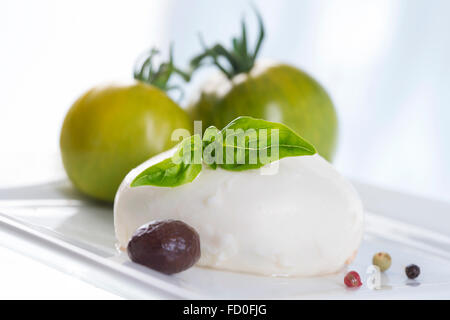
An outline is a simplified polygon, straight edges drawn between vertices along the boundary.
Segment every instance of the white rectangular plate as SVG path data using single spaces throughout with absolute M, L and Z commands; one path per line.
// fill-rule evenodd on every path
M 366 272 L 373 254 L 379 251 L 389 252 L 393 259 L 392 267 L 381 278 L 381 289 L 373 290 L 366 285 L 356 290 L 346 289 L 342 281 L 346 270 L 334 275 L 310 278 L 274 278 L 220 271 L 196 267 L 176 275 L 167 276 L 132 263 L 115 249 L 112 207 L 92 202 L 77 194 L 66 180 L 39 185 L 0 190 L 0 243 L 98 286 L 127 298 L 255 299 L 392 299 L 415 298 L 429 299 L 450 298 L 450 204 L 418 198 L 361 184 L 354 183 L 363 200 L 366 211 L 366 230 L 363 243 L 356 259 L 349 268 L 358 271 L 366 283 Z M 404 267 L 412 262 L 419 265 L 422 272 L 418 280 L 408 280 L 404 273 Z

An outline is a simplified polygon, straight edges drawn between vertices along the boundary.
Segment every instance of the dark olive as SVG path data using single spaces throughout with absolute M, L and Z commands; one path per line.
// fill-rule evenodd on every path
M 162 221 L 156 221 L 142 226 L 136 230 L 128 244 L 127 250 L 129 256 L 132 261 L 163 273 L 168 274 L 174 274 L 186 270 L 195 264 L 200 259 L 200 242 L 198 233 L 191 227 L 182 221 L 174 220 L 164 220 Z

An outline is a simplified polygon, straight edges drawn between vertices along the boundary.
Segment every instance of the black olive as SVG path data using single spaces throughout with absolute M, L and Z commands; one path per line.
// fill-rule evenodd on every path
M 200 242 L 198 233 L 191 227 L 182 221 L 174 220 L 164 220 L 162 221 L 156 221 L 142 226 L 136 230 L 128 244 L 127 250 L 129 256 L 132 261 L 163 273 L 168 274 L 174 274 L 186 270 L 195 264 L 200 259 Z
M 416 265 L 414 264 L 410 264 L 412 265 L 408 265 L 405 269 L 405 272 L 406 274 L 409 279 L 413 279 L 417 278 L 420 274 L 420 268 Z

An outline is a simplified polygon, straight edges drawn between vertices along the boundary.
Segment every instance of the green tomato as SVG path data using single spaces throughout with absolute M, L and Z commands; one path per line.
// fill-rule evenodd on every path
M 178 142 L 171 139 L 171 134 L 175 129 L 182 128 L 192 131 L 192 124 L 187 114 L 160 89 L 142 82 L 137 82 L 127 86 L 109 86 L 94 88 L 90 90 L 78 99 L 69 110 L 64 121 L 60 138 L 60 145 L 63 163 L 69 178 L 78 189 L 85 194 L 97 199 L 109 202 L 113 200 L 116 192 L 122 180 L 129 171 L 149 158 L 174 146 Z
M 337 140 L 337 115 L 331 99 L 321 85 L 308 75 L 300 70 L 291 66 L 283 64 L 279 64 L 266 67 L 255 66 L 249 73 L 242 73 L 237 75 L 231 80 L 224 78 L 218 81 L 209 83 L 210 88 L 205 88 L 198 97 L 187 109 L 193 120 L 202 120 L 204 128 L 211 125 L 222 128 L 231 121 L 239 116 L 250 116 L 275 122 L 280 122 L 288 126 L 315 146 L 321 156 L 330 161 L 334 153 Z

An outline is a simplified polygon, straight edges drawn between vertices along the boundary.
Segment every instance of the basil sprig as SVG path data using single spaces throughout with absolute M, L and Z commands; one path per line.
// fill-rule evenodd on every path
M 259 168 L 267 164 L 286 157 L 312 155 L 316 153 L 315 147 L 305 140 L 288 127 L 282 124 L 249 117 L 238 117 L 221 130 L 214 127 L 207 128 L 202 138 L 197 134 L 184 139 L 178 146 L 176 151 L 172 157 L 153 165 L 142 172 L 131 182 L 131 187 L 150 185 L 164 187 L 176 187 L 193 181 L 200 173 L 202 169 L 202 162 L 214 169 L 220 167 L 226 170 L 235 171 L 240 171 Z

